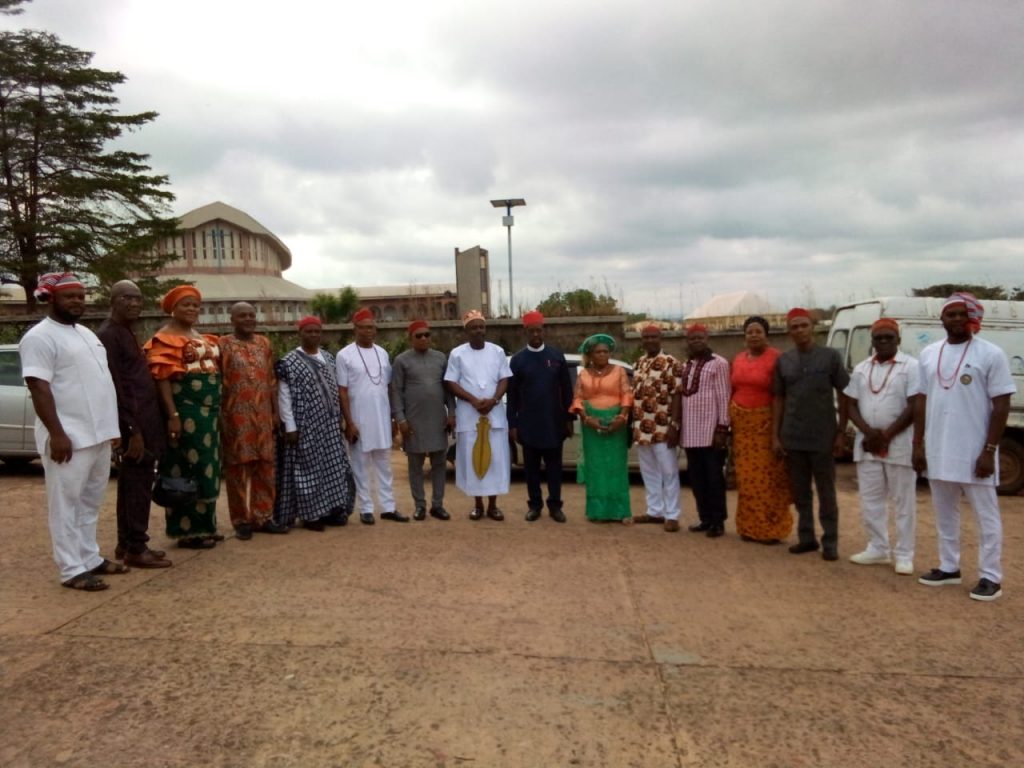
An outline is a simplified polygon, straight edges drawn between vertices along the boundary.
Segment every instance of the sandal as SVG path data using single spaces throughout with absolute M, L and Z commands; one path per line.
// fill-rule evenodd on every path
M 624 525 L 628 527 L 634 524 L 634 517 L 623 518 L 620 522 Z
M 215 540 L 196 537 L 190 537 L 178 540 L 177 545 L 179 548 L 200 550 L 203 549 L 210 549 L 216 546 Z
M 469 518 L 474 521 L 479 520 L 484 516 L 484 510 L 478 507 L 474 507 L 473 511 L 469 514 Z
M 486 513 L 488 518 L 495 521 L 504 521 L 504 516 L 501 510 L 496 507 L 493 507 L 488 509 Z
M 97 575 L 115 575 L 126 574 L 130 572 L 130 568 L 122 564 L 104 558 L 101 564 L 92 569 L 89 573 Z
M 662 524 L 666 521 L 664 517 L 652 516 L 645 514 L 641 514 L 633 517 L 634 524 Z
M 108 584 L 92 572 L 87 571 L 79 574 L 65 582 L 62 582 L 62 586 L 71 589 L 83 591 L 100 591 L 110 588 Z

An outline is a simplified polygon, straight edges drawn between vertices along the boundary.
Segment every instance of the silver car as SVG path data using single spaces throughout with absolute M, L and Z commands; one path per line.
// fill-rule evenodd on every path
M 28 389 L 24 382 L 17 344 L 1 344 L 0 349 L 0 460 L 10 464 L 17 463 L 26 463 L 37 457 L 34 436 L 35 415 Z

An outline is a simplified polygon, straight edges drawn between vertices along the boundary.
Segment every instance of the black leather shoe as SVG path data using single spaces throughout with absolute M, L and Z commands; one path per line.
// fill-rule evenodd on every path
M 539 519 L 541 515 L 541 510 L 534 508 L 530 508 L 524 517 L 527 522 L 533 522 Z
M 826 548 L 822 551 L 822 556 L 825 561 L 834 561 L 838 560 L 838 553 L 836 549 Z
M 709 538 L 716 538 L 720 537 L 724 535 L 724 527 L 719 525 L 712 525 L 714 526 L 709 526 L 706 535 Z
M 688 531 L 697 533 L 704 532 L 705 533 L 711 529 L 711 526 L 702 522 L 688 526 Z
M 326 526 L 322 519 L 316 519 L 318 520 L 306 521 L 303 524 L 306 529 L 316 532 L 323 532 Z
M 244 541 L 252 539 L 253 534 L 253 529 L 251 525 L 246 523 L 241 523 L 235 527 L 235 539 Z
M 375 519 L 372 513 L 361 513 L 360 516 L 360 522 L 365 525 L 375 525 Z
M 553 509 L 548 512 L 550 516 L 555 522 L 560 523 L 566 523 L 566 517 L 562 509 L 558 508 L 559 509 Z
M 474 507 L 474 509 L 470 512 L 469 517 L 471 520 L 476 521 L 480 520 L 484 515 L 484 510 L 478 507 Z
M 429 511 L 430 516 L 435 518 L 439 520 L 446 521 L 450 519 L 450 514 L 442 507 L 434 507 Z
M 254 529 L 254 532 L 258 533 L 273 534 L 287 534 L 290 530 L 289 526 L 277 523 L 271 520 L 259 527 Z
M 394 522 L 405 523 L 409 522 L 410 518 L 396 511 L 382 513 L 380 516 L 382 520 L 386 520 Z
M 417 508 L 413 515 L 413 519 L 417 521 L 421 521 L 425 520 L 426 516 L 426 508 Z
M 792 554 L 802 554 L 816 551 L 820 548 L 817 542 L 798 542 L 798 543 L 790 546 L 788 551 Z
M 348 521 L 348 514 L 343 512 L 338 512 L 322 518 L 321 519 L 326 525 L 336 527 L 343 527 L 347 525 Z

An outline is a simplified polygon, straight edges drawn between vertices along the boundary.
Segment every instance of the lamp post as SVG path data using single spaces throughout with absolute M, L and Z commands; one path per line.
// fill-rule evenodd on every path
M 511 229 L 514 223 L 514 218 L 510 210 L 514 207 L 527 205 L 525 199 L 500 199 L 490 201 L 493 207 L 498 208 L 506 207 L 506 214 L 502 220 L 502 225 L 507 227 L 508 249 L 509 287 L 509 295 L 510 299 L 509 308 L 510 317 L 514 317 L 515 310 L 514 305 L 512 267 L 511 244 Z

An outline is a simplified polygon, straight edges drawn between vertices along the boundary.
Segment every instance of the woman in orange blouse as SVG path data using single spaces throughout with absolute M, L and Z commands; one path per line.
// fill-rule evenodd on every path
M 177 540 L 179 547 L 197 549 L 209 548 L 224 537 L 217 535 L 215 506 L 220 489 L 220 441 L 218 425 L 221 393 L 221 383 L 217 337 L 198 333 L 194 328 L 200 312 L 201 294 L 194 286 L 177 286 L 164 296 L 160 306 L 171 317 L 144 346 L 151 373 L 156 381 L 166 418 L 169 446 L 159 465 L 159 476 L 164 477 L 184 477 L 192 479 L 198 488 L 198 498 L 194 504 L 166 509 L 166 534 Z
M 577 471 L 578 482 L 586 484 L 586 517 L 592 521 L 620 521 L 625 524 L 632 524 L 628 472 L 628 416 L 633 404 L 633 396 L 626 369 L 608 361 L 616 343 L 607 334 L 596 334 L 587 338 L 579 349 L 585 366 L 578 374 L 574 399 L 569 411 L 581 415 L 582 429 L 582 454 Z
M 769 325 L 765 319 L 753 315 L 744 322 L 746 349 L 735 357 L 731 371 L 732 398 L 729 406 L 733 437 L 733 456 L 735 461 L 738 491 L 738 505 L 736 515 L 736 527 L 743 540 L 775 545 L 791 534 L 792 522 L 789 487 L 784 464 L 772 451 L 772 382 L 774 367 L 781 352 L 767 344 Z

